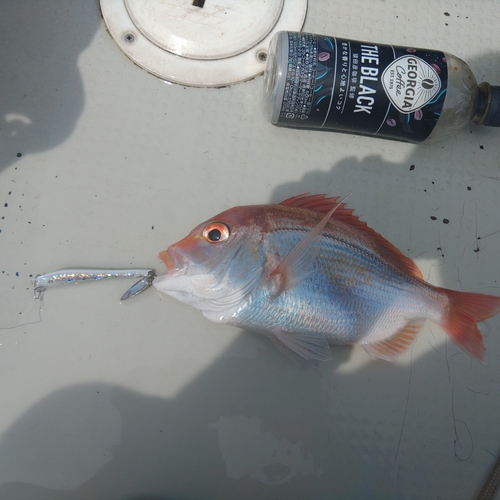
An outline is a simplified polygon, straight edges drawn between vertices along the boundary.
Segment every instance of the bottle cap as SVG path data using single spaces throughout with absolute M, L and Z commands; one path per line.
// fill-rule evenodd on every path
M 484 117 L 481 123 L 482 125 L 489 126 L 500 127 L 500 86 L 493 86 L 486 84 L 489 88 L 488 97 L 488 106 L 485 112 Z

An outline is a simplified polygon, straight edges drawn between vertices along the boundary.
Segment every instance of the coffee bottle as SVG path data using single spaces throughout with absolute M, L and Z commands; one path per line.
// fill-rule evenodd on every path
M 500 87 L 485 82 L 478 85 L 472 72 L 466 63 L 450 53 L 411 47 L 385 45 L 299 32 L 279 32 L 272 38 L 265 73 L 265 115 L 272 124 L 298 128 L 336 131 L 416 143 L 436 141 L 450 136 L 470 123 L 500 127 Z

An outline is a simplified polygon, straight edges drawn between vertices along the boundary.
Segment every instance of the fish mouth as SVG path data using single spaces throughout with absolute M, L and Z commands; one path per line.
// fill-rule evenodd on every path
M 180 253 L 174 248 L 170 247 L 166 250 L 164 250 L 159 253 L 159 257 L 163 262 L 166 266 L 169 273 L 178 272 L 182 270 L 185 267 L 186 263 L 181 253 Z
M 180 298 L 182 294 L 183 284 L 187 277 L 185 275 L 185 262 L 182 256 L 175 250 L 170 247 L 166 250 L 161 251 L 158 255 L 167 268 L 167 273 L 159 275 L 154 278 L 153 285 L 159 291 L 173 296 L 183 301 L 187 300 Z
M 168 271 L 171 272 L 177 269 L 174 261 L 171 257 L 168 252 L 168 250 L 164 250 L 159 253 L 159 257 L 163 262 L 166 266 Z

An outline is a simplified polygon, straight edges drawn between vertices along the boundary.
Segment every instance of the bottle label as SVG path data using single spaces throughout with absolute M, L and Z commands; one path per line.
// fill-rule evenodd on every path
M 288 32 L 288 65 L 278 124 L 301 128 L 333 130 L 417 142 L 424 141 L 432 131 L 440 116 L 447 90 L 447 65 L 444 52 L 367 43 L 305 33 Z

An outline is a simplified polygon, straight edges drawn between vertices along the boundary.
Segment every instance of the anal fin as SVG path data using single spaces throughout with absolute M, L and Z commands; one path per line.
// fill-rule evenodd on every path
M 378 342 L 362 344 L 362 346 L 369 355 L 373 358 L 380 358 L 388 361 L 392 361 L 412 346 L 421 330 L 426 319 L 417 319 L 411 321 L 402 329 L 390 338 Z

